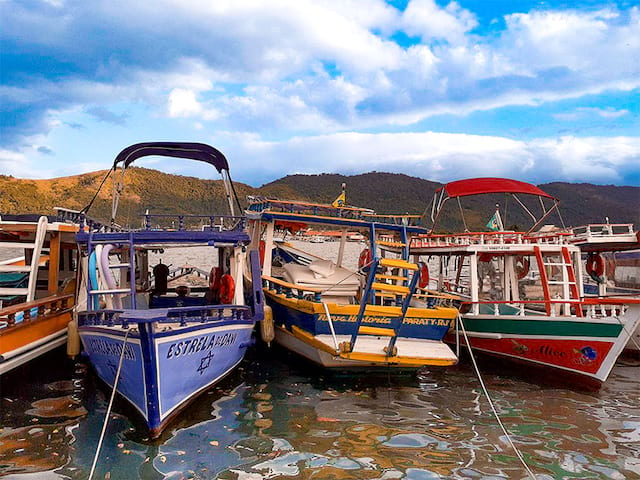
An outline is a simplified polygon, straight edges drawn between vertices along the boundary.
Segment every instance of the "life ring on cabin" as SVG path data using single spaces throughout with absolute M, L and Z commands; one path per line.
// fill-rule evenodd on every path
M 265 251 L 265 242 L 264 240 L 260 240 L 259 243 L 259 251 L 260 265 L 263 266 L 264 266 Z
M 359 269 L 364 269 L 362 268 L 368 267 L 372 260 L 372 255 L 370 249 L 366 248 L 360 253 L 358 264 Z
M 492 260 L 493 259 L 493 255 L 489 253 L 479 253 L 478 258 L 479 261 L 484 262 L 488 262 Z
M 429 281 L 429 271 L 428 267 L 426 263 L 421 263 L 420 266 L 420 275 L 419 279 L 418 284 L 421 289 L 424 289 L 428 287 Z
M 221 304 L 230 304 L 232 303 L 235 291 L 235 282 L 233 278 L 230 274 L 224 274 L 220 279 L 220 285 L 219 289 L 220 301 Z
M 604 272 L 604 261 L 601 255 L 597 253 L 591 253 L 587 255 L 586 266 L 586 270 L 587 272 L 593 280 L 599 283 L 605 282 L 602 276 Z
M 515 268 L 516 274 L 518 279 L 522 279 L 528 274 L 530 267 L 530 262 L 528 258 L 524 256 L 520 255 L 515 258 Z

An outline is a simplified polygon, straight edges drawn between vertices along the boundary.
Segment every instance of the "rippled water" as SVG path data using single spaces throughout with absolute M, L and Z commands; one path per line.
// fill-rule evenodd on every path
M 424 370 L 409 375 L 329 375 L 278 349 L 255 348 L 235 373 L 197 399 L 155 442 L 146 439 L 134 413 L 122 402 L 117 402 L 111 415 L 95 478 L 130 479 L 253 479 L 274 478 L 309 479 L 394 479 L 467 478 L 471 479 L 526 478 L 527 473 L 508 444 L 480 389 L 478 380 L 466 361 L 456 368 Z M 640 478 L 640 366 L 617 364 L 606 386 L 596 393 L 537 385 L 518 379 L 516 371 L 501 374 L 482 362 L 483 377 L 500 417 L 530 468 L 541 478 L 587 478 L 610 479 Z M 0 449 L 0 474 L 13 478 L 59 478 L 82 479 L 88 476 L 108 402 L 108 391 L 98 384 L 92 370 L 81 361 L 71 362 L 59 350 L 2 378 Z
M 468 359 L 455 368 L 422 370 L 417 374 L 329 375 L 281 349 L 256 346 L 237 370 L 215 387 L 203 394 L 154 441 L 147 439 L 136 415 L 124 402 L 115 402 L 94 478 L 99 479 L 373 479 L 522 479 L 528 475 L 497 422 Z M 540 384 L 539 379 L 524 379 L 522 370 L 509 370 L 485 360 L 479 363 L 482 375 L 500 417 L 524 459 L 538 479 L 640 479 L 640 362 L 633 360 L 619 362 L 601 391 L 593 392 Z M 10 479 L 87 479 L 103 423 L 110 394 L 83 360 L 69 361 L 62 351 L 55 351 L 0 378 L 0 475 Z M 349 248 L 357 255 L 362 246 L 353 243 Z M 326 244 L 316 244 L 317 248 L 336 248 Z

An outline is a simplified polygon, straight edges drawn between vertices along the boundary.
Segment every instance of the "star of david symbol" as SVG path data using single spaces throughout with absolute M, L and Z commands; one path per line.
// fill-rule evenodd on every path
M 210 350 L 207 355 L 200 360 L 200 365 L 197 371 L 202 375 L 205 370 L 210 366 L 211 360 L 214 356 L 214 355 Z
M 108 360 L 107 363 L 107 368 L 110 370 L 114 377 L 116 377 L 115 376 L 117 372 L 117 366 L 112 361 Z

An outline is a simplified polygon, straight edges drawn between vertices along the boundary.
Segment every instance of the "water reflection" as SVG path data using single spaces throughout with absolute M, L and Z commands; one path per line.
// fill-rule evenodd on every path
M 470 368 L 464 365 L 449 369 L 428 369 L 412 375 L 333 375 L 302 365 L 298 358 L 280 351 L 253 352 L 236 372 L 196 400 L 156 441 L 148 440 L 123 403 L 115 403 L 95 478 L 192 479 L 420 479 L 442 478 L 463 479 L 526 478 L 526 473 L 496 422 Z M 530 468 L 542 479 L 570 478 L 623 479 L 640 477 L 640 391 L 637 366 L 616 366 L 608 384 L 598 393 L 543 387 L 518 380 L 516 376 L 489 374 L 483 377 L 500 416 Z M 0 433 L 0 475 L 21 479 L 37 471 L 55 478 L 86 479 L 106 410 L 108 391 L 96 387 L 93 373 L 78 362 L 71 373 L 36 377 L 35 384 L 19 386 L 15 379 L 2 393 L 2 429 Z

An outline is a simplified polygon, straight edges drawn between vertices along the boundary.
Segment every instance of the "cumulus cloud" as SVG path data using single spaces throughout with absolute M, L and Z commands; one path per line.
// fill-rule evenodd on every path
M 532 110 L 555 101 L 613 92 L 638 92 L 640 81 L 640 37 L 640 8 L 608 5 L 584 10 L 538 6 L 535 10 L 505 15 L 503 26 L 488 33 L 472 10 L 452 1 L 445 5 L 431 0 L 410 0 L 403 11 L 382 0 L 308 0 L 238 1 L 160 0 L 153 2 L 54 0 L 43 2 L 0 1 L 3 24 L 0 47 L 4 66 L 0 95 L 2 136 L 0 147 L 26 153 L 29 138 L 68 125 L 68 113 L 82 111 L 114 126 L 128 123 L 127 106 L 140 104 L 171 131 L 176 124 L 190 123 L 193 132 L 219 131 L 240 132 L 252 131 L 295 149 L 302 145 L 341 145 L 350 155 L 343 165 L 354 169 L 380 161 L 357 154 L 358 137 L 377 144 L 397 160 L 382 162 L 400 168 L 415 168 L 416 162 L 436 172 L 448 172 L 448 165 L 463 165 L 453 155 L 435 154 L 434 149 L 448 150 L 450 136 L 433 134 L 423 153 L 397 157 L 406 147 L 386 148 L 386 141 L 418 142 L 413 136 L 359 137 L 357 131 L 394 132 L 441 115 L 457 119 L 474 112 L 488 112 L 485 122 L 492 121 L 492 112 L 504 107 L 529 106 Z M 515 148 L 510 140 L 492 136 L 492 161 L 502 168 L 504 162 L 530 164 L 554 157 L 546 147 Z M 634 112 L 605 106 L 579 106 L 548 119 L 560 123 L 593 116 L 603 120 L 631 121 Z M 310 171 L 327 162 L 298 152 Z M 483 151 L 485 140 L 472 135 L 463 139 Z M 472 151 L 460 157 L 476 162 Z M 577 156 L 581 149 L 570 149 Z
M 237 167 L 236 173 L 251 165 L 257 178 L 268 180 L 288 174 L 333 172 L 347 174 L 356 174 L 374 170 L 403 173 L 443 183 L 464 178 L 495 176 L 514 178 L 535 183 L 543 183 L 548 181 L 587 182 L 598 184 L 629 184 L 634 167 L 640 158 L 640 139 L 635 137 L 544 138 L 527 141 L 517 141 L 502 137 L 428 132 L 423 133 L 369 134 L 348 132 L 338 134 L 309 137 L 297 137 L 281 142 L 267 142 L 254 137 L 233 138 L 234 144 L 229 146 L 228 158 L 251 159 L 251 163 Z M 300 168 L 300 158 L 305 158 L 304 168 Z

